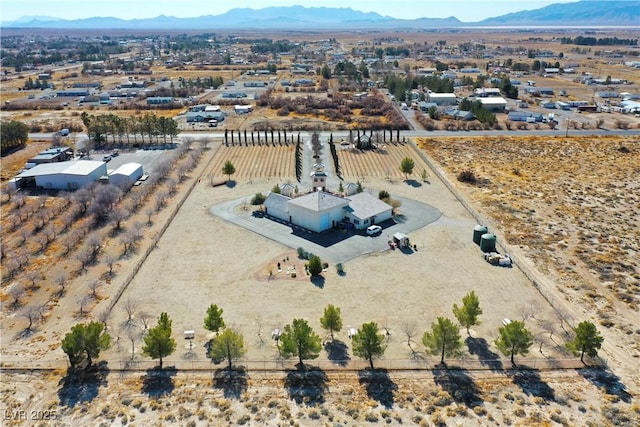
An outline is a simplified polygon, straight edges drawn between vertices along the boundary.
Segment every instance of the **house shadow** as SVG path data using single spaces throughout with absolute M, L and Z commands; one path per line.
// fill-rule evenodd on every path
M 421 187 L 422 185 L 419 181 L 412 179 L 407 179 L 409 180 L 405 180 L 406 184 L 412 187 L 417 188 Z
M 326 248 L 341 242 L 350 238 L 355 234 L 354 230 L 336 229 L 331 229 L 318 233 L 296 226 L 290 223 L 288 223 L 292 228 L 292 235 L 306 240 L 320 246 Z
M 170 367 L 162 369 L 155 367 L 146 371 L 147 373 L 143 378 L 142 392 L 153 398 L 157 399 L 163 396 L 170 395 L 175 387 L 173 379 L 177 372 L 176 367 Z
M 387 369 L 366 369 L 359 372 L 359 383 L 364 386 L 367 394 L 370 398 L 376 400 L 386 408 L 392 408 L 394 404 L 394 393 L 399 387 L 390 379 Z
M 306 404 L 312 406 L 318 405 L 325 402 L 325 392 L 327 388 L 328 377 L 323 370 L 317 367 L 307 367 L 298 365 L 297 369 L 293 370 L 288 370 L 285 379 L 285 387 L 290 398 L 294 400 L 297 404 Z
M 530 368 L 525 365 L 519 365 L 518 368 L 509 369 L 506 374 L 512 378 L 513 383 L 520 387 L 525 394 L 545 399 L 547 401 L 555 401 L 555 391 L 545 382 L 541 378 L 538 370 Z
M 343 341 L 339 340 L 335 340 L 328 342 L 325 346 L 325 350 L 327 351 L 329 360 L 339 366 L 347 366 L 351 359 L 348 353 L 348 347 Z
M 586 367 L 577 370 L 580 375 L 595 386 L 604 390 L 608 394 L 618 396 L 624 403 L 631 403 L 632 399 L 632 395 L 627 391 L 627 387 L 620 381 L 620 378 L 607 368 Z
M 310 280 L 314 285 L 315 286 L 320 289 L 323 289 L 325 284 L 325 278 L 321 275 L 313 275 L 315 276 L 311 276 Z
M 221 389 L 225 398 L 230 398 L 239 399 L 243 393 L 247 390 L 248 384 L 248 377 L 245 367 L 237 366 L 239 367 L 233 367 L 231 370 L 227 368 L 223 369 L 218 369 L 214 372 L 213 383 L 214 388 Z
M 488 366 L 490 370 L 498 372 L 503 370 L 502 362 L 498 354 L 490 350 L 487 341 L 483 338 L 475 338 L 470 336 L 465 339 L 465 342 L 471 355 L 477 355 L 480 363 L 483 365 Z
M 467 370 L 460 368 L 449 368 L 445 365 L 439 363 L 432 371 L 435 383 L 445 391 L 449 393 L 454 400 L 459 404 L 463 404 L 470 408 L 483 405 L 482 394 L 476 385 L 474 380 L 467 372 Z
M 79 403 L 90 402 L 98 396 L 100 387 L 106 387 L 109 370 L 106 361 L 102 361 L 88 369 L 69 368 L 66 375 L 59 382 L 60 387 L 57 393 L 61 406 L 74 407 Z

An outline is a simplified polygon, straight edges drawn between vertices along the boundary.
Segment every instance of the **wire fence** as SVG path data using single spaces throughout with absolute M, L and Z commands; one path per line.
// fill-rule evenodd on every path
M 497 372 L 509 370 L 513 368 L 537 370 L 561 370 L 578 369 L 586 367 L 604 368 L 608 365 L 605 358 L 585 358 L 585 364 L 577 358 L 562 359 L 550 358 L 521 358 L 515 357 L 515 367 L 509 359 L 491 359 L 483 360 L 462 358 L 445 360 L 447 368 L 474 371 L 488 371 Z M 423 356 L 409 359 L 379 359 L 373 361 L 374 368 L 392 371 L 416 371 L 442 368 L 439 358 Z M 233 366 L 249 372 L 282 372 L 297 369 L 298 359 L 265 359 L 261 360 L 245 359 L 234 361 Z M 64 370 L 70 367 L 67 359 L 56 359 L 54 360 L 1 360 L 0 371 L 41 371 Z M 360 359 L 333 360 L 325 359 L 304 360 L 305 367 L 330 372 L 348 372 L 359 371 L 370 368 L 369 361 Z M 95 367 L 111 371 L 122 371 L 141 372 L 156 369 L 159 364 L 157 360 L 134 358 L 136 359 L 109 359 L 99 362 Z M 215 363 L 208 359 L 190 359 L 171 359 L 163 360 L 163 368 L 184 371 L 209 371 L 214 372 L 228 367 L 227 362 Z
M 505 244 L 506 240 L 498 227 L 497 228 L 492 220 L 482 215 L 466 201 L 445 173 L 435 164 L 431 160 L 416 144 L 413 140 L 410 140 L 410 144 L 418 156 L 428 165 L 431 170 L 477 222 L 490 228 L 492 233 L 499 237 L 495 245 L 502 251 L 509 254 L 513 264 L 523 273 L 541 295 L 556 312 L 561 319 L 566 322 L 569 326 L 573 327 L 569 312 L 563 308 L 562 303 L 553 296 L 553 290 L 556 285 L 535 269 L 529 262 L 525 261 L 524 257 L 519 250 L 510 247 Z

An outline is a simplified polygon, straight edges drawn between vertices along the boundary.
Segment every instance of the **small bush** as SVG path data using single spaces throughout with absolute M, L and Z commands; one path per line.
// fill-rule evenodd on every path
M 338 274 L 344 274 L 344 267 L 342 263 L 338 263 L 337 265 L 336 263 L 336 270 Z
M 468 169 L 467 169 L 460 172 L 457 177 L 458 181 L 466 183 L 475 184 L 477 181 L 475 174 L 472 170 Z
M 251 200 L 251 205 L 259 205 L 263 204 L 266 199 L 266 196 L 261 193 L 258 193 L 254 195 L 254 196 Z

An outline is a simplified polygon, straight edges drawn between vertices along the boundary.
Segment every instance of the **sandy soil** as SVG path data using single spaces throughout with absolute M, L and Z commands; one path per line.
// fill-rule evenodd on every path
M 590 421 L 596 424 L 633 424 L 639 410 L 628 393 L 636 394 L 637 384 L 627 376 L 608 375 L 605 380 L 586 379 L 588 372 L 565 371 L 566 379 L 534 371 L 533 378 L 511 377 L 508 370 L 492 374 L 484 387 L 486 374 L 471 374 L 463 370 L 460 378 L 430 379 L 428 370 L 414 376 L 397 373 L 370 381 L 358 379 L 358 373 L 341 373 L 324 352 L 308 365 L 323 367 L 327 373 L 310 380 L 283 373 L 263 379 L 256 367 L 281 368 L 277 349 L 270 339 L 271 330 L 290 322 L 295 317 L 304 317 L 320 333 L 319 316 L 329 302 L 342 308 L 345 329 L 373 320 L 390 332 L 386 355 L 375 363 L 381 368 L 432 368 L 438 360 L 425 355 L 419 338 L 437 316 L 451 316 L 451 306 L 470 290 L 476 290 L 484 310 L 480 325 L 471 329 L 472 336 L 489 344 L 484 356 L 492 356 L 497 351 L 492 343 L 503 318 L 524 319 L 537 338 L 528 358 L 517 358 L 525 366 L 544 366 L 549 357 L 564 359 L 562 330 L 558 325 L 558 315 L 518 268 L 497 268 L 486 263 L 471 238 L 476 222 L 434 174 L 419 186 L 379 177 L 366 178 L 364 184 L 367 188 L 427 202 L 444 213 L 438 221 L 410 235 L 419 250 L 410 255 L 389 250 L 360 257 L 345 264 L 346 276 L 338 276 L 333 265 L 324 274 L 324 284 L 318 287 L 302 274 L 294 280 L 282 273 L 269 278 L 277 262 L 302 268 L 293 248 L 287 248 L 208 214 L 209 208 L 216 203 L 270 189 L 278 180 L 271 178 L 238 179 L 235 186 L 210 187 L 208 179 L 198 182 L 107 320 L 115 345 L 101 355 L 114 370 L 130 359 L 132 348 L 123 307 L 127 300 L 138 302 L 133 324 L 141 331 L 143 312 L 155 317 L 163 310 L 171 315 L 179 349 L 164 366 L 193 366 L 206 369 L 203 373 L 182 372 L 172 377 L 155 378 L 154 373 L 109 374 L 88 382 L 79 398 L 87 403 L 76 403 L 77 388 L 62 371 L 34 376 L 3 373 L 2 387 L 6 407 L 23 408 L 31 400 L 30 409 L 56 409 L 63 423 L 93 420 L 111 424 L 114 420 L 165 423 L 246 423 L 253 425 L 291 421 L 292 425 L 311 425 L 342 421 L 350 425 L 372 422 L 409 425 L 438 423 L 440 417 L 448 423 L 470 425 L 537 425 L 556 418 L 568 425 Z M 235 394 L 210 376 L 215 367 L 206 359 L 205 344 L 212 336 L 201 326 L 208 305 L 213 302 L 223 307 L 226 323 L 244 334 L 248 350 L 244 364 L 250 367 L 246 388 Z M 2 349 L 4 363 L 27 357 L 46 361 L 65 360 L 58 341 L 77 319 L 67 314 L 77 310 L 75 297 L 63 299 L 51 312 L 50 320 L 26 341 L 15 335 L 24 326 L 22 318 L 3 319 Z M 228 153 L 216 146 L 206 154 L 192 180 L 202 176 L 221 176 L 220 171 L 209 169 Z M 122 272 L 102 293 L 104 299 L 92 306 L 89 318 L 97 318 L 126 274 Z M 134 336 L 133 360 L 141 370 L 155 365 L 140 355 L 140 336 Z M 467 368 L 478 367 L 478 355 L 468 355 L 452 364 Z M 182 330 L 196 330 L 193 352 L 181 338 Z M 350 355 L 345 331 L 336 336 L 347 345 L 348 367 L 360 367 L 358 360 Z M 304 395 L 318 388 L 331 391 L 318 402 Z M 82 275 L 69 287 L 71 296 L 86 286 Z M 139 253 L 150 243 L 157 229 L 149 228 Z M 155 219 L 156 226 L 168 218 L 170 208 Z M 122 261 L 121 272 L 135 262 L 136 257 Z M 172 391 L 170 396 L 156 399 L 158 390 Z M 554 340 L 549 339 L 549 324 L 555 324 Z M 620 353 L 606 351 L 614 364 Z M 471 387 L 472 398 L 458 393 Z M 411 336 L 412 354 L 405 331 Z M 360 178 L 346 176 L 348 182 Z M 620 416 L 622 423 L 610 420 Z

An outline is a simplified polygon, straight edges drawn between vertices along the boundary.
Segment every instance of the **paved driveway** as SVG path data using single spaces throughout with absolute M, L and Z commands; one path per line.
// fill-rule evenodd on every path
M 410 199 L 395 197 L 402 203 L 399 214 L 393 219 L 380 224 L 383 228 L 382 233 L 375 236 L 367 236 L 365 230 L 346 230 L 334 229 L 319 233 L 312 232 L 290 224 L 258 214 L 251 209 L 243 210 L 242 205 L 253 196 L 250 195 L 215 205 L 209 209 L 211 213 L 237 225 L 294 249 L 300 247 L 319 256 L 325 261 L 332 263 L 345 262 L 367 253 L 382 251 L 389 248 L 388 243 L 394 233 L 399 232 L 405 233 L 411 238 L 411 233 L 438 220 L 442 214 L 439 210 L 430 205 Z

